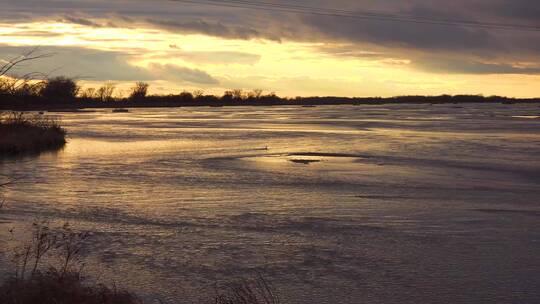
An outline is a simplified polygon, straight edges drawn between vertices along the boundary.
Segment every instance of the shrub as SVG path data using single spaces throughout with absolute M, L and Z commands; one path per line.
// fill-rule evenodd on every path
M 56 77 L 45 81 L 43 87 L 40 92 L 40 95 L 44 98 L 48 100 L 59 101 L 69 101 L 75 99 L 78 93 L 80 88 L 74 80 L 64 77 Z
M 184 91 L 179 94 L 179 100 L 181 100 L 183 102 L 192 102 L 194 99 L 193 94 L 187 91 Z
M 225 103 L 232 103 L 230 102 L 234 101 L 234 92 L 229 90 L 227 92 L 226 90 L 221 98 L 221 101 Z

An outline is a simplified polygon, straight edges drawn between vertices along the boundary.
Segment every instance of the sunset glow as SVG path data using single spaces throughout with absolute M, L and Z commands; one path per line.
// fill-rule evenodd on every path
M 175 93 L 184 90 L 201 89 L 208 93 L 219 94 L 225 90 L 234 88 L 251 89 L 259 88 L 267 92 L 272 91 L 284 96 L 309 96 L 320 95 L 343 96 L 374 96 L 460 94 L 504 95 L 520 97 L 529 97 L 540 95 L 540 77 L 536 75 L 471 73 L 463 74 L 455 72 L 427 71 L 416 65 L 418 54 L 404 49 L 383 48 L 372 43 L 352 44 L 342 41 L 296 41 L 286 38 L 278 41 L 264 38 L 240 39 L 170 31 L 153 27 L 148 24 L 124 26 L 96 26 L 46 20 L 27 23 L 18 22 L 0 24 L 0 45 L 10 54 L 33 47 L 39 47 L 42 51 L 56 53 L 55 57 L 36 66 L 48 70 L 55 70 L 55 74 L 81 78 L 82 86 L 94 86 L 104 82 L 112 82 L 125 89 L 139 78 L 150 83 L 152 92 L 159 94 Z M 90 65 L 92 56 L 99 56 L 109 61 L 87 70 L 80 70 Z M 349 49 L 355 47 L 354 55 L 330 50 Z

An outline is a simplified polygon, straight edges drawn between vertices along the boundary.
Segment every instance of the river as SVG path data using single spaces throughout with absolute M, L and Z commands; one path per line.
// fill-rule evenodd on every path
M 538 105 L 388 105 L 368 106 L 173 108 L 132 109 L 129 113 L 113 113 L 107 108 L 85 113 L 55 113 L 70 134 L 65 149 L 32 157 L 3 160 L 0 164 L 0 174 L 21 178 L 6 190 L 6 204 L 0 219 L 0 237 L 7 243 L 9 228 L 21 228 L 37 218 L 58 222 L 69 221 L 72 226 L 91 233 L 86 251 L 89 275 L 127 288 L 147 298 L 159 297 L 167 303 L 186 303 L 211 296 L 215 284 L 260 273 L 273 284 L 286 303 L 387 303 L 540 303 L 540 109 Z M 7 265 L 8 256 L 4 255 L 0 264 Z

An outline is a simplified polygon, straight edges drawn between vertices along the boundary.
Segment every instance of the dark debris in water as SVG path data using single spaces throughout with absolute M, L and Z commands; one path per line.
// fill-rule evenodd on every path
M 316 157 L 334 157 L 353 158 L 362 158 L 366 156 L 361 155 L 342 153 L 332 153 L 312 152 L 305 152 L 303 153 L 291 153 L 287 155 L 291 156 L 295 156 Z
M 316 160 L 300 159 L 291 159 L 290 161 L 294 163 L 308 165 L 312 163 L 317 163 L 322 161 L 320 160 Z

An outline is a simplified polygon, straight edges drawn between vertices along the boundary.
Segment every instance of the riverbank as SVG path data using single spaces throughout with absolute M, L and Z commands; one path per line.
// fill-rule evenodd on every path
M 265 106 L 289 106 L 308 107 L 328 105 L 376 105 L 397 104 L 424 105 L 428 106 L 440 104 L 503 104 L 507 105 L 520 104 L 540 104 L 540 98 L 529 99 L 513 98 L 497 96 L 458 95 L 424 96 L 402 96 L 382 98 L 378 97 L 349 98 L 345 97 L 310 97 L 282 98 L 274 95 L 257 97 L 237 98 L 228 98 L 209 95 L 201 96 L 194 96 L 186 92 L 186 94 L 161 96 L 154 95 L 135 100 L 127 98 L 120 98 L 103 101 L 92 98 L 83 98 L 79 97 L 62 102 L 52 101 L 35 97 L 24 100 L 17 100 L 11 99 L 0 102 L 0 110 L 29 111 L 48 111 L 57 110 L 72 111 L 97 108 L 157 108 L 194 107 L 206 106 L 211 107 Z
M 25 154 L 33 154 L 61 148 L 66 144 L 66 132 L 56 121 L 41 115 L 32 115 L 20 113 L 11 113 L 0 116 L 0 157 L 9 156 L 15 156 Z

